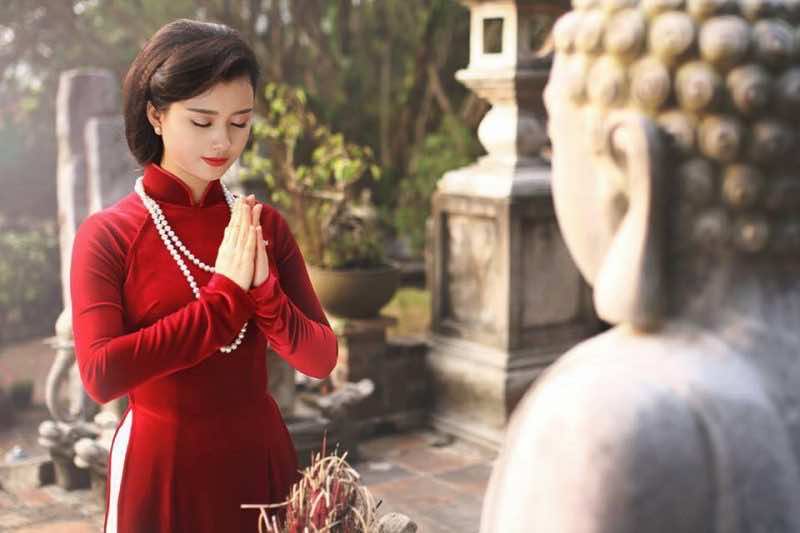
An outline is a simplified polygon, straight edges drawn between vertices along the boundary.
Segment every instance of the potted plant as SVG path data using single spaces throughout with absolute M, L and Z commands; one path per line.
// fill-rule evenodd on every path
M 268 84 L 265 89 L 267 115 L 254 121 L 252 145 L 243 156 L 245 179 L 265 179 L 270 203 L 282 212 L 290 225 L 308 265 L 310 277 L 323 306 L 330 313 L 346 318 L 371 318 L 377 316 L 380 310 L 392 297 L 399 283 L 399 270 L 386 261 L 382 244 L 381 222 L 371 198 L 371 187 L 380 177 L 380 169 L 375 163 L 371 149 L 346 141 L 343 136 L 322 124 L 308 106 L 306 93 L 301 89 L 277 84 Z

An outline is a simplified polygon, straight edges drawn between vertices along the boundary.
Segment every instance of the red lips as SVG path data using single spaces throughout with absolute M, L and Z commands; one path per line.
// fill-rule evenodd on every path
M 224 165 L 228 160 L 227 158 L 210 158 L 202 157 L 203 160 L 207 163 L 212 166 L 217 167 Z

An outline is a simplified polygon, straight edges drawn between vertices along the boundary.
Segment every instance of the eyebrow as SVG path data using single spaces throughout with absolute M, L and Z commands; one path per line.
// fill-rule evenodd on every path
M 217 111 L 198 108 L 187 108 L 187 110 L 201 113 L 211 115 L 216 115 L 220 114 Z M 254 108 L 243 109 L 235 112 L 232 114 L 235 115 L 244 114 L 250 112 Z

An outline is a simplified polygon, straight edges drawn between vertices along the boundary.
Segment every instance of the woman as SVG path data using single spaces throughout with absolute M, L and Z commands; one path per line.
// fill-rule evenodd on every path
M 80 374 L 89 396 L 102 403 L 127 394 L 130 403 L 116 432 L 109 460 L 105 532 L 257 532 L 257 511 L 240 509 L 242 504 L 282 502 L 298 476 L 295 449 L 276 404 L 268 392 L 265 355 L 268 345 L 298 370 L 317 379 L 329 375 L 337 360 L 337 342 L 309 281 L 304 261 L 284 218 L 274 209 L 250 198 L 234 198 L 219 179 L 240 155 L 248 139 L 259 72 L 254 54 L 236 31 L 222 25 L 179 19 L 161 28 L 141 51 L 128 71 L 123 87 L 126 137 L 131 151 L 145 170 L 131 193 L 113 205 L 88 217 L 79 227 L 72 252 L 71 283 L 73 326 Z

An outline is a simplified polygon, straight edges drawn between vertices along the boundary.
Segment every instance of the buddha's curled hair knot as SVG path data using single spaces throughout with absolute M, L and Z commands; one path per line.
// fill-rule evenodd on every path
M 578 107 L 592 106 L 592 117 L 602 117 L 613 109 L 630 109 L 652 118 L 670 141 L 673 186 L 667 189 L 680 203 L 680 223 L 672 219 L 672 241 L 707 248 L 723 247 L 747 254 L 791 251 L 800 254 L 800 194 L 800 138 L 800 0 L 575 0 L 575 10 L 561 17 L 554 27 L 554 42 L 564 84 L 562 94 Z

